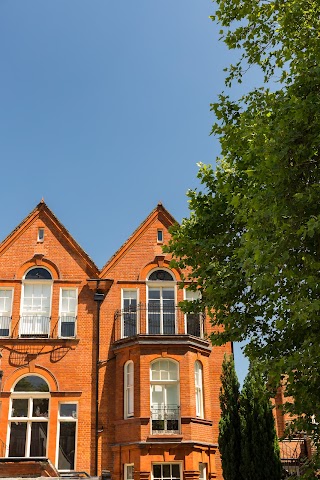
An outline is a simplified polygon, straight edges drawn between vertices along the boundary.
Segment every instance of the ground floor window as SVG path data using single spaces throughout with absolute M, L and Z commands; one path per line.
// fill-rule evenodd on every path
M 152 474 L 153 480 L 179 480 L 182 478 L 181 475 L 181 471 L 180 464 L 176 463 L 172 464 L 168 463 L 162 463 L 160 464 L 154 464 L 152 468 Z
M 9 440 L 8 442 L 9 446 L 8 457 L 46 457 L 47 453 L 48 422 L 49 416 L 49 404 L 50 396 L 48 384 L 43 378 L 35 375 L 29 375 L 21 378 L 15 385 L 11 394 L 9 417 Z
M 77 432 L 77 403 L 60 403 L 59 408 L 59 414 L 58 419 L 59 423 L 58 434 L 59 439 L 58 446 L 58 460 L 57 462 L 58 470 L 75 470 L 76 431 Z

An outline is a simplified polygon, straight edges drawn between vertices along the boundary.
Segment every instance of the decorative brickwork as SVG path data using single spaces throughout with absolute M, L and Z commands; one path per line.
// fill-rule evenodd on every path
M 181 479 L 199 480 L 199 463 L 205 464 L 207 477 L 222 480 L 221 467 L 217 450 L 220 378 L 223 355 L 231 352 L 231 345 L 212 347 L 206 338 L 211 328 L 208 319 L 201 315 L 185 316 L 177 304 L 185 298 L 185 292 L 177 287 L 182 273 L 170 268 L 170 257 L 162 253 L 162 244 L 171 238 L 168 229 L 175 221 L 160 203 L 128 240 L 100 271 L 43 202 L 0 244 L 0 348 L 2 353 L 1 366 L 0 454 L 5 457 L 19 456 L 26 458 L 46 456 L 60 470 L 86 471 L 93 475 L 109 469 L 113 480 L 121 480 L 132 474 L 135 480 L 150 480 L 153 471 L 160 475 L 164 467 L 175 473 L 179 470 Z M 195 362 L 198 366 L 197 395 L 195 384 Z M 133 362 L 132 370 L 125 370 L 128 361 Z M 43 239 L 38 240 L 39 229 L 43 229 Z M 37 390 L 39 384 L 47 386 L 47 390 Z M 25 275 L 34 268 L 31 279 Z

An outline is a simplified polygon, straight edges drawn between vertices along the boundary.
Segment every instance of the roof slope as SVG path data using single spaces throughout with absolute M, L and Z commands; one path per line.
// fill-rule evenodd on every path
M 0 256 L 4 253 L 16 239 L 20 237 L 27 228 L 43 213 L 54 225 L 58 229 L 72 249 L 80 256 L 91 271 L 93 276 L 98 276 L 99 270 L 93 261 L 89 256 L 76 241 L 69 232 L 49 208 L 43 200 L 22 220 L 22 221 L 0 244 Z
M 100 275 L 103 277 L 116 261 L 120 259 L 125 253 L 135 242 L 142 232 L 146 230 L 149 225 L 159 216 L 165 224 L 166 223 L 168 227 L 176 223 L 177 222 L 172 215 L 167 211 L 160 201 L 157 205 L 146 218 L 137 228 L 132 234 L 116 252 L 112 256 L 102 268 Z

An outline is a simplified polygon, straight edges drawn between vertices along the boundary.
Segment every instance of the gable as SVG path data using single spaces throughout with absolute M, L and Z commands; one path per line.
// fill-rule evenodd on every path
M 37 206 L 6 238 L 0 245 L 0 278 L 14 278 L 19 270 L 30 263 L 51 262 L 56 266 L 58 276 L 63 273 L 60 269 L 67 272 L 69 270 L 72 276 L 83 276 L 84 273 L 90 277 L 98 275 L 98 269 L 91 259 L 77 243 L 66 229 L 46 205 L 44 202 L 40 202 Z M 43 230 L 44 237 L 39 239 L 39 229 Z
M 129 238 L 111 258 L 101 270 L 101 277 L 125 278 L 137 280 L 142 268 L 148 263 L 154 262 L 160 257 L 168 261 L 172 258 L 167 255 L 165 256 L 162 250 L 162 246 L 169 241 L 170 237 L 169 229 L 176 221 L 160 202 L 157 206 L 132 234 Z M 163 242 L 158 242 L 158 230 L 163 230 Z

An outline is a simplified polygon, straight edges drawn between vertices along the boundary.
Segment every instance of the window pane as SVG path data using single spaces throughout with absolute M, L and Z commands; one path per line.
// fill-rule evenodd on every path
M 47 382 L 46 384 L 45 380 L 40 377 L 32 375 L 30 375 L 21 379 L 16 385 L 14 389 L 15 392 L 27 392 L 31 391 L 42 392 L 49 392 L 49 388 Z
M 177 464 L 172 464 L 172 478 L 175 479 L 180 479 L 180 466 Z
M 149 280 L 156 281 L 173 281 L 174 279 L 171 273 L 168 272 L 164 270 L 157 270 L 153 272 L 152 272 L 150 276 L 149 275 Z
M 70 417 L 77 418 L 77 404 L 60 404 L 60 406 L 59 413 L 60 417 Z
M 58 470 L 74 470 L 75 441 L 76 427 L 76 422 L 60 422 L 59 450 L 58 459 Z
M 14 417 L 27 417 L 28 415 L 28 399 L 15 399 L 12 401 L 12 405 L 11 416 Z
M 171 478 L 170 468 L 170 464 L 164 464 L 163 467 L 163 477 L 166 478 Z
M 161 479 L 161 465 L 153 465 L 153 475 L 155 480 Z
M 4 315 L 5 314 L 10 316 L 11 314 L 12 293 L 12 290 L 0 290 L 0 314 Z
M 27 273 L 25 277 L 26 279 L 31 280 L 31 279 L 35 280 L 39 280 L 43 279 L 50 280 L 52 279 L 51 273 L 47 270 L 43 268 L 41 268 L 37 267 L 39 268 L 34 268 Z
M 17 423 L 11 423 L 10 441 L 9 448 L 9 457 L 25 457 L 25 446 L 26 440 L 27 422 L 19 422 Z
M 47 422 L 33 422 L 31 425 L 31 434 L 30 453 L 30 457 L 35 456 L 44 457 L 46 456 L 47 434 L 47 429 L 48 425 Z
M 32 416 L 35 417 L 48 417 L 49 399 L 33 399 L 33 407 Z

